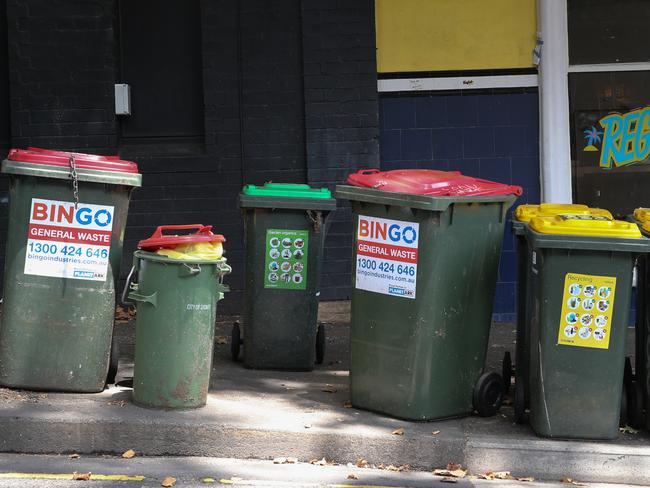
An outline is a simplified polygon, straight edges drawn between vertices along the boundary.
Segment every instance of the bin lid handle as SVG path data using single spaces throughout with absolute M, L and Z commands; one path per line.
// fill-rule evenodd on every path
M 159 238 L 163 237 L 163 232 L 170 230 L 191 230 L 195 229 L 197 230 L 196 234 L 210 234 L 212 229 L 212 225 L 194 224 L 182 224 L 180 225 L 165 225 L 157 227 L 153 234 L 150 238 Z

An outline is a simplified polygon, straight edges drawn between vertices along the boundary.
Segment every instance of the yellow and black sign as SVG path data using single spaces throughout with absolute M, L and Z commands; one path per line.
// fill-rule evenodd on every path
M 604 349 L 608 349 L 611 331 L 616 281 L 616 277 L 586 275 L 573 273 L 567 273 L 565 278 L 559 330 L 558 335 L 558 344 L 563 345 Z

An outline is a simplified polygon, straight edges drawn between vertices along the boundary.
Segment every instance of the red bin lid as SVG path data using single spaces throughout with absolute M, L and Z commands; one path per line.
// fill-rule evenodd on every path
M 443 171 L 423 169 L 413 169 L 395 170 L 382 172 L 376 169 L 360 170 L 348 176 L 348 183 L 355 186 L 372 188 L 387 191 L 430 196 L 471 196 L 520 195 L 524 192 L 520 186 L 504 184 L 463 175 L 458 171 Z
M 154 251 L 165 248 L 173 248 L 179 245 L 203 242 L 225 242 L 225 236 L 218 234 L 212 234 L 212 225 L 192 224 L 185 225 L 173 225 L 159 226 L 149 238 L 142 240 L 138 243 L 138 248 L 149 251 Z M 163 234 L 163 232 L 170 230 L 196 230 L 196 232 L 188 234 Z
M 106 156 L 72 152 L 51 150 L 39 148 L 30 147 L 26 149 L 11 149 L 7 157 L 9 160 L 27 163 L 69 167 L 70 165 L 70 158 L 74 157 L 77 169 L 85 169 L 129 173 L 138 173 L 138 169 L 137 164 L 131 161 L 122 160 L 117 156 Z

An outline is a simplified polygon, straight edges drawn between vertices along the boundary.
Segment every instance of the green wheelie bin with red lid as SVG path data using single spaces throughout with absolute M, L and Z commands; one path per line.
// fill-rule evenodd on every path
M 141 176 L 135 163 L 121 160 L 117 157 L 30 148 L 26 150 L 12 149 L 2 164 L 2 172 L 10 176 L 9 222 L 6 248 L 3 311 L 0 329 L 0 384 L 9 387 L 39 390 L 82 392 L 97 392 L 102 390 L 107 380 L 113 330 L 115 299 L 115 283 L 118 276 L 130 195 L 133 189 L 141 185 Z
M 429 170 L 400 170 L 392 171 L 364 170 L 349 176 L 347 185 L 338 185 L 335 197 L 351 201 L 354 227 L 354 247 L 352 277 L 350 395 L 353 406 L 411 420 L 430 420 L 466 415 L 475 411 L 484 416 L 496 413 L 502 401 L 503 386 L 500 374 L 484 371 L 499 262 L 507 211 L 522 192 L 520 187 L 469 177 L 460 173 Z

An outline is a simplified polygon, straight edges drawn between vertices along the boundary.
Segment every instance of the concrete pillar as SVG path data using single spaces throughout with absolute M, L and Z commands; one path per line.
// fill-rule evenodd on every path
M 568 63 L 567 0 L 538 0 L 538 34 L 543 42 L 539 70 L 540 141 L 541 173 L 540 177 L 542 201 L 553 203 L 571 203 L 572 199 L 569 108 L 568 85 Z

